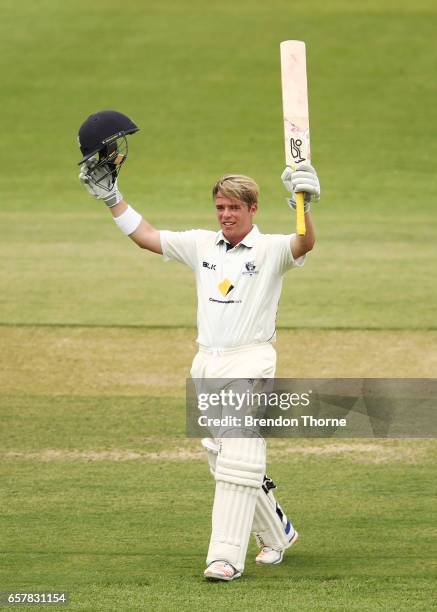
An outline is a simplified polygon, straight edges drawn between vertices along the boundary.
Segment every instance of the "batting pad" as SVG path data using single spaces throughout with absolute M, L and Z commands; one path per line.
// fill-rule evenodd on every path
M 215 472 L 216 486 L 212 517 L 212 531 L 207 560 L 208 565 L 216 560 L 224 560 L 230 563 L 239 571 L 243 570 L 256 503 L 263 480 L 265 469 L 266 456 L 265 441 L 261 438 L 224 438 L 220 440 Z
M 289 547 L 295 532 L 293 526 L 280 506 L 277 502 L 271 489 L 267 488 L 269 483 L 275 486 L 271 480 L 265 477 L 263 485 L 258 494 L 257 504 L 252 527 L 252 531 L 259 547 L 262 548 L 266 546 L 282 551 Z
M 201 441 L 202 446 L 203 446 L 207 453 L 207 457 L 210 471 L 213 477 L 215 478 L 215 474 L 216 464 L 218 453 L 219 448 L 213 439 L 209 438 L 203 438 Z
M 276 500 L 272 490 L 276 486 L 266 475 L 263 481 L 263 485 L 259 490 L 256 503 L 253 522 L 251 530 L 260 548 L 267 546 L 279 550 L 284 550 L 290 546 L 290 541 L 294 534 L 294 529 L 291 523 Z M 218 454 L 218 446 L 212 438 L 204 438 L 201 442 L 206 451 L 211 474 L 215 476 L 216 463 Z

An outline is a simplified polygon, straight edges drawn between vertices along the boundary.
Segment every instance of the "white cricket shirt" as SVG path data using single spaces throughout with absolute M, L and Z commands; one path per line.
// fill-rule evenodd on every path
M 290 248 L 291 235 L 261 234 L 255 225 L 252 230 L 239 244 L 232 248 L 221 231 L 193 230 L 179 232 L 161 231 L 160 235 L 164 261 L 176 260 L 189 266 L 195 273 L 198 303 L 197 317 L 198 333 L 197 343 L 212 348 L 226 348 L 265 342 L 273 342 L 275 338 L 275 322 L 282 285 L 283 273 L 296 266 L 300 267 L 304 264 L 305 256 L 294 261 Z

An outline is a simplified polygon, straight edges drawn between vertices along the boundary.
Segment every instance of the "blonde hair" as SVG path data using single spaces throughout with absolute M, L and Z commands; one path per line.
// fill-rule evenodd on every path
M 231 174 L 222 176 L 214 185 L 212 191 L 213 200 L 214 200 L 219 192 L 224 196 L 232 199 L 236 199 L 248 205 L 248 207 L 258 202 L 259 194 L 259 186 L 253 179 L 244 175 Z

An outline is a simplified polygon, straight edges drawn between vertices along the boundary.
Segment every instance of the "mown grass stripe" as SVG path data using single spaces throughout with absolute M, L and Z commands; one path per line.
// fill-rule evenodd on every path
M 22 322 L 0 322 L 0 327 L 35 328 L 71 328 L 110 329 L 133 329 L 156 330 L 195 330 L 197 326 L 178 324 L 179 325 L 147 324 L 104 324 L 82 323 L 58 323 Z M 416 332 L 437 331 L 437 326 L 410 327 L 398 326 L 332 326 L 282 325 L 277 327 L 277 331 L 284 330 L 309 331 L 368 331 L 372 332 L 376 331 L 389 332 Z

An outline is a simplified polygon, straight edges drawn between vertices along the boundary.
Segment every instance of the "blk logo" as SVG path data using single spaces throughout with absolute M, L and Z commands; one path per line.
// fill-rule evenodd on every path
M 210 270 L 216 270 L 216 264 L 210 264 L 209 262 L 203 261 L 203 267 L 204 267 Z
M 295 162 L 297 163 L 301 162 L 305 160 L 306 159 L 302 157 L 301 146 L 302 148 L 302 140 L 300 139 L 295 139 L 291 138 L 290 143 L 290 147 L 292 156 Z

